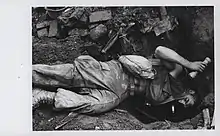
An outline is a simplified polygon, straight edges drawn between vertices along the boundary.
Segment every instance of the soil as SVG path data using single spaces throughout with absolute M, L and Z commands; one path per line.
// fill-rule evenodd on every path
M 109 32 L 111 29 L 114 34 L 122 24 L 128 24 L 135 21 L 136 25 L 127 36 L 136 50 L 129 50 L 126 54 L 136 54 L 144 56 L 149 56 L 158 44 L 164 44 L 179 51 L 181 55 L 192 60 L 203 59 L 208 54 L 210 58 L 214 59 L 214 45 L 213 41 L 214 37 L 213 12 L 213 7 L 184 7 L 168 8 L 168 13 L 173 15 L 179 18 L 180 27 L 170 33 L 171 39 L 167 39 L 164 34 L 156 37 L 152 31 L 145 35 L 138 30 L 144 26 L 144 22 L 151 18 L 159 17 L 158 7 L 86 7 L 86 12 L 89 14 L 94 11 L 104 10 L 107 9 L 112 11 L 112 19 L 103 23 L 107 26 Z M 139 104 L 134 102 L 138 98 L 130 98 L 113 110 L 99 115 L 90 116 L 81 114 L 75 116 L 65 125 L 58 130 L 142 130 L 185 129 L 197 129 L 203 125 L 203 119 L 201 111 L 201 107 L 207 107 L 210 109 L 212 117 L 214 106 L 214 64 L 212 63 L 207 70 L 197 79 L 196 89 L 206 93 L 201 93 L 201 98 L 205 98 L 202 103 L 203 104 L 200 108 L 196 107 L 192 109 L 185 109 L 182 107 L 177 105 L 176 111 L 175 115 L 171 113 L 171 104 L 152 108 L 137 106 Z M 104 61 L 112 58 L 116 54 L 120 54 L 120 45 L 116 41 L 116 44 L 107 55 L 100 54 L 100 50 L 107 42 L 108 36 L 99 41 L 93 41 L 88 37 L 81 36 L 81 29 L 89 29 L 76 27 L 69 30 L 69 35 L 64 37 L 50 38 L 44 37 L 39 39 L 37 36 L 36 24 L 47 19 L 44 8 L 43 7 L 33 8 L 32 13 L 32 64 L 55 64 L 72 63 L 76 57 L 82 54 L 88 54 L 99 60 Z M 53 131 L 69 113 L 64 111 L 54 111 L 52 105 L 41 105 L 39 108 L 33 111 L 33 131 Z M 187 54 L 193 49 L 199 51 L 199 53 L 192 53 L 193 55 Z M 205 82 L 206 87 L 201 86 L 201 82 Z M 177 9 L 180 13 L 175 15 Z M 163 111 L 163 116 L 160 115 L 161 111 Z M 188 115 L 184 114 L 186 113 L 191 113 Z M 142 110 L 137 110 L 137 107 Z M 179 37 L 176 36 L 178 33 Z
M 68 123 L 56 130 L 164 130 L 169 129 L 173 130 L 180 129 L 178 130 L 189 129 L 196 129 L 203 126 L 203 120 L 202 113 L 197 112 L 193 116 L 189 117 L 179 120 L 181 118 L 180 115 L 178 121 L 174 120 L 174 116 L 177 117 L 178 115 L 174 115 L 166 114 L 171 118 L 159 118 L 155 119 L 138 111 L 135 107 L 131 106 L 131 100 L 127 100 L 116 108 L 108 112 L 99 115 L 87 116 L 89 115 L 80 114 L 72 117 L 68 117 L 69 113 L 64 111 L 60 112 L 54 111 L 51 105 L 41 105 L 41 107 L 33 111 L 33 131 L 53 131 L 56 127 L 64 122 L 63 120 L 70 120 Z M 164 108 L 159 108 L 159 112 L 163 111 L 164 114 Z M 187 111 L 183 112 L 187 114 Z M 144 111 L 147 113 L 149 112 Z M 129 104 L 129 109 L 128 107 Z

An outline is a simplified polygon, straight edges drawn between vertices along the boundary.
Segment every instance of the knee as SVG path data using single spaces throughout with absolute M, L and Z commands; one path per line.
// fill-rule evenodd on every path
M 158 57 L 158 55 L 160 51 L 161 46 L 159 46 L 155 49 L 154 53 L 155 57 Z
M 155 50 L 155 52 L 157 52 L 162 51 L 160 50 L 164 47 L 162 46 L 158 46 Z
M 164 46 L 158 46 L 155 50 L 155 52 L 154 52 L 157 57 L 164 48 Z

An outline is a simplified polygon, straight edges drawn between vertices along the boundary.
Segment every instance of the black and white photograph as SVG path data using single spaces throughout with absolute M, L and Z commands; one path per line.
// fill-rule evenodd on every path
M 31 6 L 31 13 L 32 59 L 32 99 L 32 113 L 32 131 L 62 131 L 71 130 L 75 131 L 90 130 L 94 131 L 121 130 L 215 130 L 215 69 L 214 22 L 214 13 L 215 7 L 210 5 L 196 6 L 170 6 L 166 5 L 156 6 L 59 6 Z

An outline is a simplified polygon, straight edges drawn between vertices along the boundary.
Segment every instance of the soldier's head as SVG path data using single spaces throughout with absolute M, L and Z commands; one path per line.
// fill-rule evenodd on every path
M 184 105 L 184 107 L 187 107 L 194 106 L 196 102 L 198 97 L 196 92 L 193 90 L 189 89 L 185 95 L 180 98 L 177 99 L 178 102 Z

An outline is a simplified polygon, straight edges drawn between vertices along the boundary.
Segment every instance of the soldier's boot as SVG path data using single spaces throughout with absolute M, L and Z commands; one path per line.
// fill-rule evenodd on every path
M 54 102 L 54 98 L 56 93 L 55 92 L 51 92 L 43 90 L 38 88 L 34 88 L 32 92 L 32 97 L 33 95 L 32 100 L 32 108 L 35 109 L 39 107 L 41 103 L 42 104 L 51 104 L 51 106 Z

